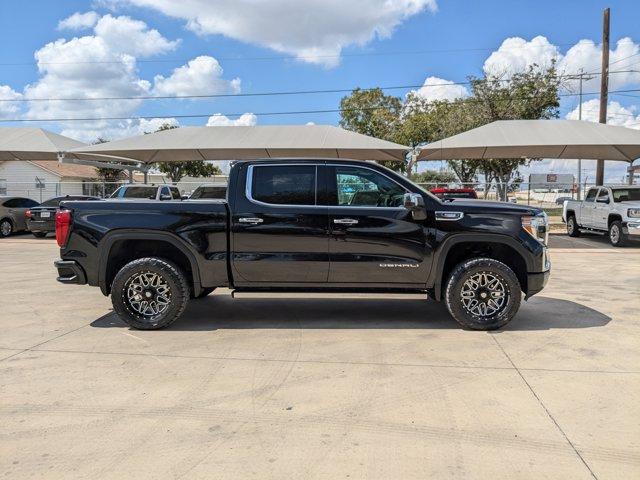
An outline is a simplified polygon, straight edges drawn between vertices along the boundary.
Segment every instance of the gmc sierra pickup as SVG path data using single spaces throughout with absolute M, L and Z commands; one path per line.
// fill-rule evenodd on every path
M 348 160 L 272 159 L 234 163 L 231 170 L 226 200 L 64 202 L 56 217 L 56 233 L 62 259 L 55 262 L 59 282 L 99 286 L 105 295 L 111 295 L 115 312 L 133 328 L 154 329 L 166 327 L 181 316 L 190 298 L 201 298 L 221 286 L 239 291 L 276 291 L 423 292 L 436 300 L 444 300 L 452 316 L 465 328 L 488 330 L 502 327 L 516 315 L 523 292 L 526 299 L 543 289 L 551 270 L 545 243 L 548 235 L 546 214 L 537 208 L 475 200 L 440 200 L 402 176 L 375 163 Z

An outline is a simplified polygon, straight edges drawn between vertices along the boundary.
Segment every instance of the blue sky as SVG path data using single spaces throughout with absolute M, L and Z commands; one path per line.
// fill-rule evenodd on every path
M 609 5 L 612 10 L 612 68 L 640 69 L 639 1 L 627 0 L 606 3 L 599 1 L 515 1 L 355 0 L 348 2 L 333 0 L 253 0 L 192 0 L 180 2 L 169 0 L 123 0 L 69 1 L 31 0 L 22 2 L 4 1 L 0 3 L 0 39 L 5 47 L 0 55 L 0 98 L 28 99 L 60 97 L 225 94 L 383 86 L 422 85 L 429 76 L 432 84 L 465 81 L 468 75 L 482 75 L 484 69 L 511 71 L 534 61 L 544 62 L 555 56 L 568 74 L 580 67 L 591 70 L 598 65 L 602 9 Z M 335 109 L 342 94 L 318 94 L 310 95 L 132 101 L 58 102 L 0 102 L 0 118 L 65 118 L 74 117 L 207 115 L 202 118 L 178 118 L 180 125 L 204 125 L 212 114 L 243 113 L 242 124 L 305 123 L 309 122 L 337 124 L 338 113 L 261 116 L 247 115 L 265 112 Z M 52 122 L 38 125 L 88 141 L 99 135 L 109 138 L 138 133 L 156 124 L 133 121 L 106 121 L 102 122 Z M 640 91 L 611 96 L 611 122 L 640 128 Z M 640 73 L 612 74 L 612 89 L 640 89 Z M 459 87 L 443 88 L 426 87 L 420 91 L 429 98 L 465 95 Z M 563 117 L 576 108 L 577 97 L 565 97 L 562 103 Z M 213 124 L 238 122 L 238 117 L 215 117 Z M 585 115 L 597 116 L 592 104 L 585 104 Z M 410 89 L 396 89 L 387 91 L 403 97 Z M 584 87 L 588 91 L 597 91 L 597 79 Z M 545 164 L 545 168 L 560 168 L 560 164 Z

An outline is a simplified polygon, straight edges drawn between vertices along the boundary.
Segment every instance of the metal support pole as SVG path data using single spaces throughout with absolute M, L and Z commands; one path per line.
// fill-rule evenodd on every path
M 581 69 L 579 84 L 579 109 L 578 120 L 582 121 L 583 85 L 583 73 Z M 577 187 L 577 200 L 580 201 L 581 199 L 581 181 L 582 163 L 582 159 L 578 159 L 578 164 Z
M 609 64 L 609 49 L 610 27 L 610 9 L 606 8 L 603 13 L 603 30 L 602 53 L 601 78 L 600 99 L 599 122 L 605 124 L 607 123 L 608 84 Z M 604 159 L 597 159 L 596 178 L 596 185 L 603 185 L 604 181 Z

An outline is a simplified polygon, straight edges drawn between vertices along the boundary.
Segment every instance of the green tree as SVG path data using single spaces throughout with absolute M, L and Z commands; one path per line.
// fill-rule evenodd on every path
M 395 96 L 387 95 L 379 88 L 364 90 L 357 88 L 349 95 L 342 98 L 340 102 L 341 117 L 339 123 L 342 128 L 388 141 L 394 141 L 401 121 L 401 114 L 403 106 L 401 99 Z M 405 170 L 405 165 L 401 162 L 380 162 L 390 168 L 401 171 Z
M 456 181 L 457 177 L 455 173 L 451 171 L 427 170 L 410 176 L 412 180 L 417 183 L 428 183 L 430 187 L 437 186 L 445 186 Z
M 222 173 L 219 167 L 206 162 L 203 159 L 198 161 L 174 162 L 160 162 L 156 164 L 159 171 L 167 175 L 173 183 L 178 183 L 184 176 L 201 177 L 207 177 L 215 175 L 219 175 Z M 161 131 L 174 129 L 179 127 L 168 123 L 164 123 L 158 128 L 157 132 Z

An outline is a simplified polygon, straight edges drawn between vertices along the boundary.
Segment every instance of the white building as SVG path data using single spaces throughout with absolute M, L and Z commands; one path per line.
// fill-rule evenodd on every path
M 67 195 L 92 195 L 98 193 L 99 185 L 95 183 L 97 176 L 96 168 L 82 165 L 64 164 L 54 161 L 0 161 L 0 195 L 23 196 L 40 202 L 56 196 Z

